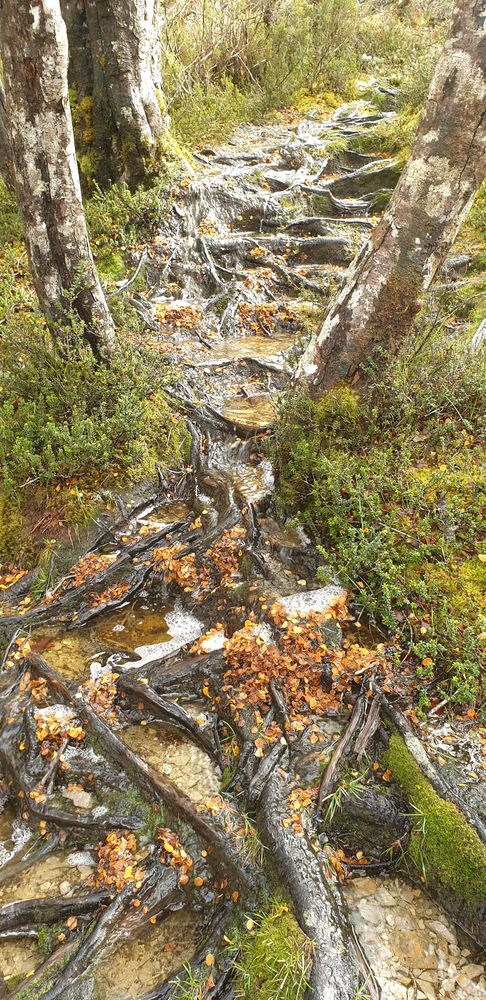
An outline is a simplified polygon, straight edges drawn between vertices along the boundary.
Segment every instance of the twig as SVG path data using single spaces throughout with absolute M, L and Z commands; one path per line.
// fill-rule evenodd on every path
M 108 294 L 109 297 L 119 294 L 123 292 L 135 282 L 144 264 L 147 257 L 147 248 L 144 248 L 134 273 L 131 278 L 127 279 L 123 284 Z

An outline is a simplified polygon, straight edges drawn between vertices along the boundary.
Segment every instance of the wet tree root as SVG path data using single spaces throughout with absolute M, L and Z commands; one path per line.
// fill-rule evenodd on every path
M 182 707 L 175 703 L 162 698 L 148 686 L 130 678 L 125 674 L 119 681 L 119 690 L 133 700 L 143 705 L 154 717 L 178 730 L 187 734 L 193 742 L 205 752 L 222 768 L 223 762 L 213 730 L 213 735 L 199 726 L 195 721 Z
M 30 660 L 33 671 L 55 686 L 56 691 L 62 695 L 65 702 L 73 706 L 77 714 L 90 730 L 104 745 L 109 755 L 119 763 L 127 773 L 131 774 L 137 784 L 150 798 L 166 806 L 176 816 L 190 825 L 207 845 L 211 845 L 213 861 L 227 871 L 233 882 L 252 894 L 259 889 L 257 876 L 243 856 L 230 832 L 218 826 L 196 810 L 192 801 L 167 778 L 163 776 L 127 747 L 109 726 L 82 698 L 80 692 L 73 696 L 70 689 L 39 655 L 35 654 Z
M 427 780 L 441 798 L 452 803 L 461 811 L 468 823 L 476 832 L 484 844 L 486 844 L 486 827 L 479 816 L 471 810 L 465 802 L 446 782 L 427 754 L 421 742 L 415 734 L 405 716 L 382 695 L 382 712 L 385 718 L 404 740 L 406 747 Z
M 287 774 L 276 767 L 263 788 L 257 812 L 257 821 L 265 843 L 271 853 L 271 862 L 290 894 L 298 922 L 313 943 L 314 951 L 310 988 L 313 1000 L 354 1000 L 360 985 L 360 974 L 353 941 L 341 907 L 337 903 L 335 886 L 328 881 L 319 861 L 306 836 L 297 837 L 291 827 L 282 825 L 288 814 L 287 798 L 290 789 Z
M 110 890 L 103 889 L 86 893 L 86 895 L 67 897 L 63 896 L 15 901 L 0 907 L 0 932 L 43 923 L 55 923 L 73 914 L 78 915 L 93 913 L 110 899 Z

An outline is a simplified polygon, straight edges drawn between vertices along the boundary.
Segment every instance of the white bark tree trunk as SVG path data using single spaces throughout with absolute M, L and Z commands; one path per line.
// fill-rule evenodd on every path
M 14 180 L 10 141 L 6 107 L 5 95 L 2 83 L 0 82 L 0 175 L 10 191 L 14 192 Z
M 367 362 L 382 364 L 386 355 L 394 351 L 410 330 L 420 306 L 422 297 L 445 258 L 469 209 L 486 170 L 486 6 L 484 0 L 457 0 L 451 34 L 435 70 L 426 107 L 413 150 L 385 214 L 372 233 L 371 239 L 359 255 L 342 290 L 328 312 L 321 330 L 311 341 L 299 364 L 296 375 L 297 380 L 307 383 L 311 393 L 318 394 L 343 381 L 360 382 L 365 378 Z
M 18 203 L 21 214 L 31 273 L 40 304 L 54 333 L 59 335 L 68 322 L 70 309 L 74 309 L 84 324 L 85 335 L 95 353 L 106 358 L 112 354 L 116 341 L 114 327 L 96 271 L 89 243 L 81 195 L 67 85 L 68 57 L 67 35 L 58 0 L 0 0 L 0 49 L 5 73 L 6 103 Z
M 169 121 L 164 102 L 161 80 L 161 21 L 159 0 L 61 0 L 68 29 L 71 59 L 70 74 L 77 101 L 89 127 L 80 129 L 81 147 L 88 169 L 90 156 L 92 176 L 101 181 L 124 179 L 133 188 L 156 172 L 162 144 L 168 137 Z

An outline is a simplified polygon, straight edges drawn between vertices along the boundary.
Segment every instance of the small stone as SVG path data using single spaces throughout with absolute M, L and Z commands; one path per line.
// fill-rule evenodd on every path
M 408 1000 L 408 992 L 405 986 L 401 985 L 395 981 L 395 982 L 390 983 L 390 991 L 389 996 L 394 998 L 392 1000 Z
M 417 981 L 417 997 L 422 993 L 427 997 L 427 1000 L 436 1000 L 436 990 L 434 985 L 428 982 L 422 978 Z
M 456 944 L 457 940 L 455 934 L 444 924 L 439 920 L 429 920 L 428 925 L 437 935 L 438 939 L 443 938 L 451 944 Z
M 442 981 L 441 986 L 441 992 L 445 993 L 449 993 L 453 991 L 455 987 L 455 978 L 447 978 Z
M 461 972 L 467 974 L 471 980 L 473 980 L 480 977 L 485 971 L 483 966 L 478 964 L 469 964 L 464 966 Z
M 368 900 L 362 900 L 359 905 L 359 910 L 362 917 L 370 923 L 377 926 L 381 921 L 381 913 L 379 908 L 375 908 L 372 902 Z
M 436 983 L 438 978 L 436 970 L 431 969 L 423 970 L 420 974 L 419 978 L 428 982 Z
M 64 896 L 69 894 L 70 893 L 72 888 L 71 884 L 67 881 L 64 881 L 60 883 L 59 888 L 60 894 Z
M 64 797 L 70 799 L 76 808 L 91 809 L 93 800 L 93 796 L 89 793 L 84 791 L 70 790 L 63 793 Z
M 470 985 L 471 981 L 469 976 L 465 972 L 461 971 L 457 977 L 456 981 L 456 985 L 460 986 L 460 987 L 464 988 Z
M 400 979 L 400 983 L 405 986 L 411 985 L 412 981 L 412 980 L 409 976 L 405 976 Z
M 385 887 L 381 887 L 374 895 L 374 901 L 380 905 L 387 906 L 397 906 L 397 900 Z

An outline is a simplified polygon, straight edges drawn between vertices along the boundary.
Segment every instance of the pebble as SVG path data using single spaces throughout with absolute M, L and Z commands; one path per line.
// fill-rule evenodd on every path
M 388 880 L 366 876 L 350 882 L 344 888 L 351 920 L 381 989 L 382 1000 L 483 1000 L 486 996 L 486 981 L 481 978 L 484 971 L 482 965 L 472 962 L 470 949 L 459 947 L 454 927 L 444 912 L 427 898 L 420 889 L 412 888 L 399 879 Z
M 462 972 L 468 975 L 471 980 L 478 978 L 486 971 L 484 967 L 478 964 L 468 964 L 463 968 Z

